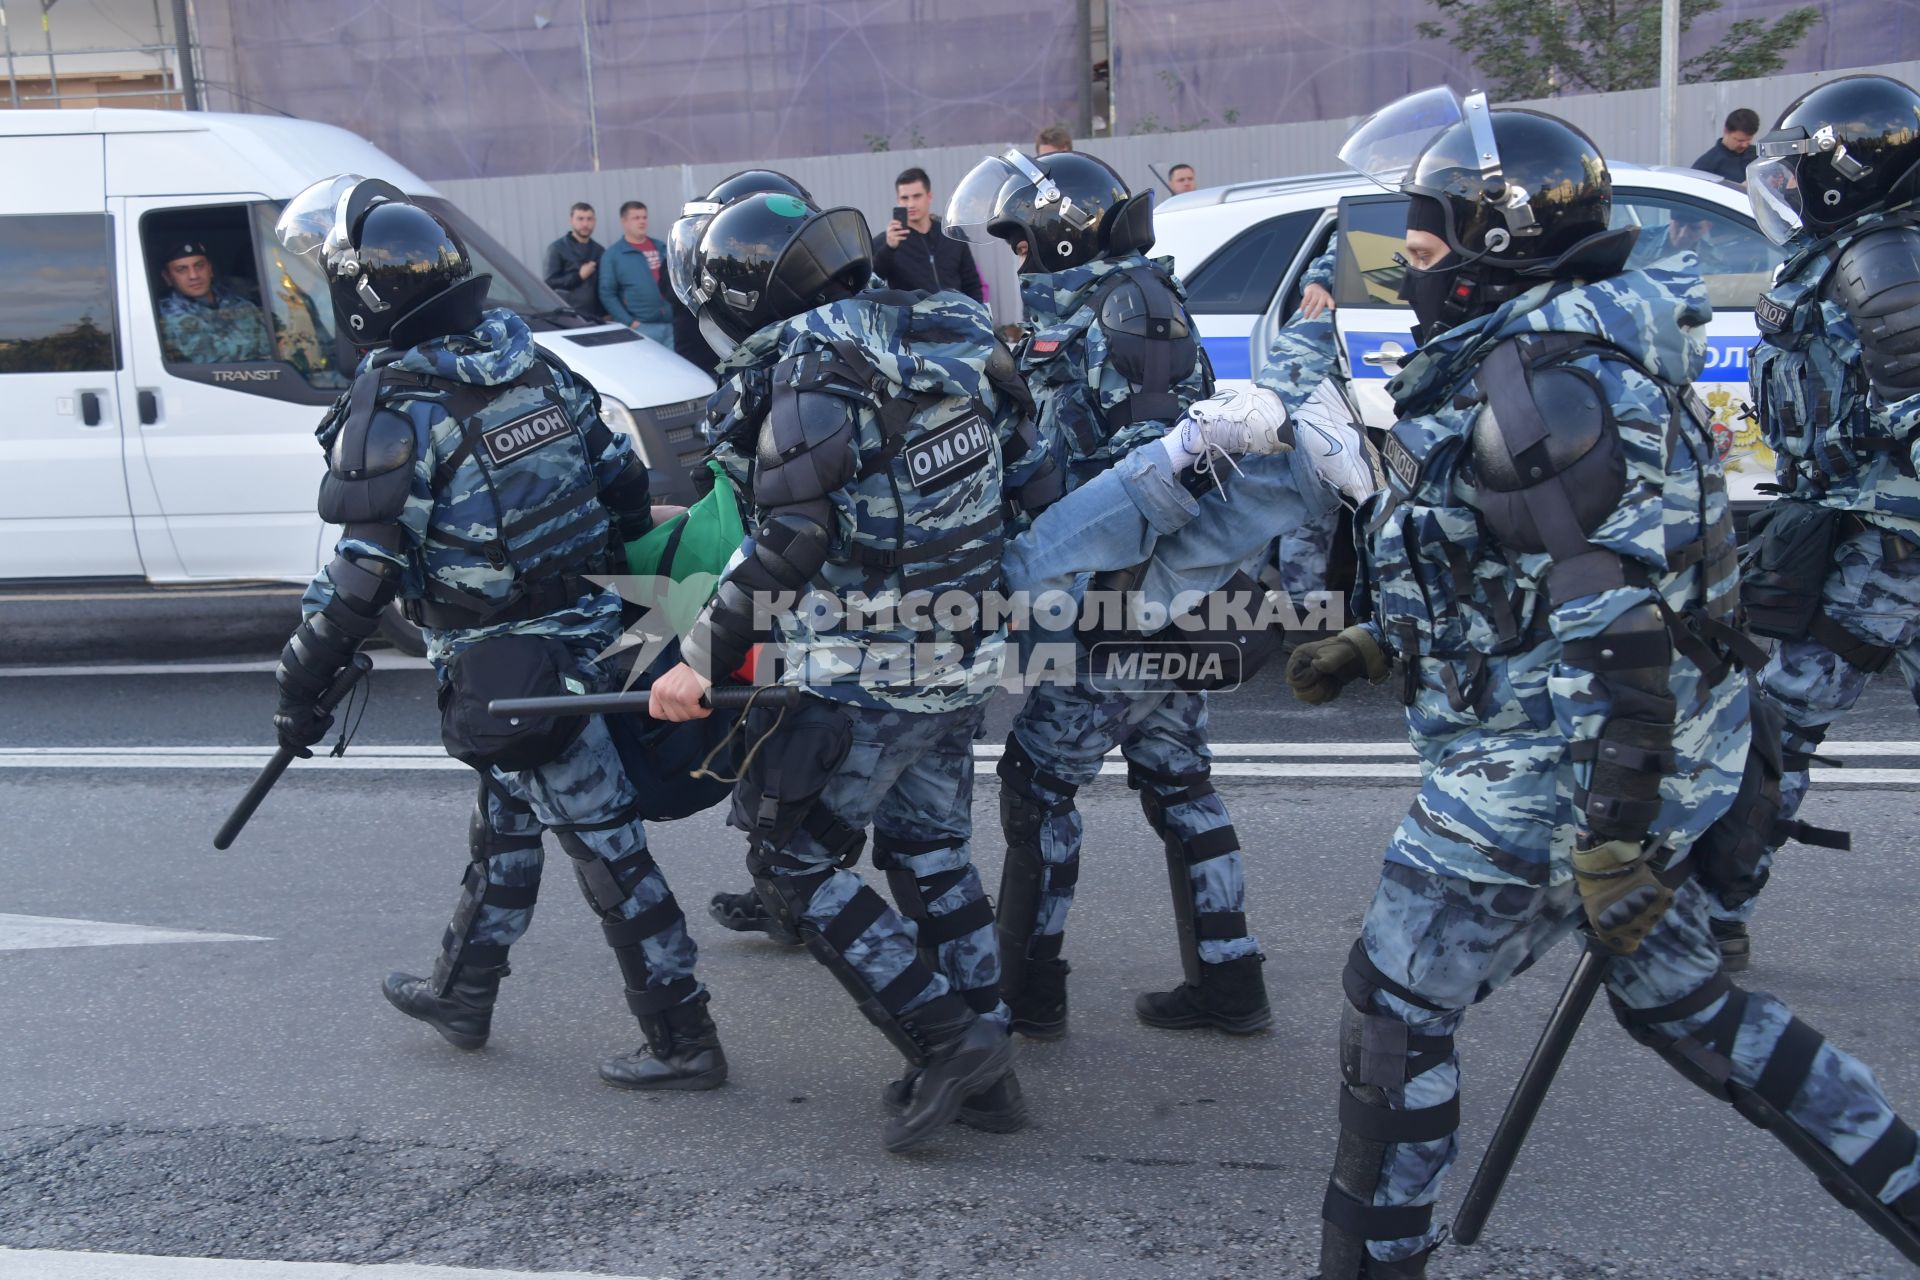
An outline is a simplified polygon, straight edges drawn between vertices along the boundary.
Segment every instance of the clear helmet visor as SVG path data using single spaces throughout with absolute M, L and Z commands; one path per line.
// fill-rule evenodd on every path
M 1760 230 L 1775 244 L 1784 245 L 1803 228 L 1801 191 L 1797 179 L 1798 155 L 1781 155 L 1757 159 L 1747 169 L 1746 185 L 1751 207 Z
M 1462 101 L 1450 87 L 1439 86 L 1403 97 L 1373 113 L 1350 135 L 1339 151 L 1339 159 L 1348 167 L 1386 189 L 1397 192 L 1424 149 L 1441 132 L 1466 118 Z
M 989 229 L 1001 216 L 1006 207 L 1006 198 L 1031 182 L 1007 157 L 996 156 L 984 159 L 971 170 L 955 189 L 949 201 L 943 223 L 943 232 L 949 237 L 975 244 L 988 244 L 997 239 Z
M 344 211 L 350 194 L 364 179 L 360 175 L 343 174 L 313 183 L 288 202 L 275 226 L 276 239 L 288 253 L 309 258 L 318 265 L 324 263 L 324 256 L 345 245 Z
M 698 311 L 703 300 L 696 292 L 699 278 L 699 246 L 706 229 L 720 206 L 716 202 L 694 201 L 685 205 L 681 216 L 669 228 L 667 239 L 667 266 L 672 289 L 681 302 L 691 311 Z

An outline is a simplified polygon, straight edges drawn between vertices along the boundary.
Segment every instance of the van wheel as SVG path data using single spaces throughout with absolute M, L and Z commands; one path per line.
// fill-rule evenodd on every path
M 424 657 L 426 652 L 426 642 L 420 629 L 410 622 L 401 614 L 397 603 L 390 603 L 380 616 L 379 633 L 397 652 L 414 657 Z

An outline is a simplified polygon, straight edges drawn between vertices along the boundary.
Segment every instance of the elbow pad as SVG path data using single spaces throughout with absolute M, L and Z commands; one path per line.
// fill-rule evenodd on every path
M 327 573 L 335 591 L 323 609 L 306 617 L 284 647 L 275 678 L 286 698 L 307 703 L 318 696 L 347 664 L 356 650 L 378 630 L 380 615 L 398 591 L 400 566 L 387 561 L 340 551 L 330 565 Z M 363 536 L 365 530 L 349 529 L 351 536 Z
M 1898 226 L 1873 231 L 1856 239 L 1838 259 L 1832 278 L 1833 298 L 1845 309 L 1860 338 L 1864 370 L 1874 390 L 1885 402 L 1892 403 L 1920 393 L 1920 229 Z
M 826 527 L 809 513 L 790 511 L 773 514 L 756 532 L 749 555 L 722 581 L 714 597 L 682 643 L 682 658 L 711 680 L 737 669 L 745 660 L 753 644 L 763 635 L 775 614 L 810 584 L 827 560 L 828 538 Z
M 1065 475 L 1054 457 L 1047 454 L 1031 477 L 1016 490 L 1014 497 L 1019 509 L 1029 515 L 1037 515 L 1062 497 L 1065 492 Z

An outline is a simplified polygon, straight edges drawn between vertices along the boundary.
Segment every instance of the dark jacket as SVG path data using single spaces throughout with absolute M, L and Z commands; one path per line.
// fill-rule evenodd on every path
M 548 245 L 545 259 L 545 282 L 559 294 L 569 307 L 591 319 L 596 319 L 605 314 L 598 297 L 598 281 L 596 277 L 580 278 L 579 268 L 588 261 L 598 262 L 605 251 L 603 246 L 590 238 L 584 244 L 569 233 Z
M 644 252 L 623 238 L 614 242 L 603 257 L 596 278 L 602 309 L 616 321 L 623 324 L 637 323 L 662 331 L 666 336 L 657 339 L 671 347 L 671 310 L 667 299 L 672 294 L 666 271 L 665 245 L 649 237 L 649 244 L 661 259 L 661 275 L 657 283 Z
M 954 289 L 978 301 L 984 301 L 981 280 L 967 243 L 945 236 L 936 215 L 928 234 L 923 234 L 910 229 L 897 250 L 887 247 L 885 230 L 874 236 L 872 250 L 874 272 L 893 288 L 907 291 Z
M 1757 147 L 1749 146 L 1745 152 L 1735 153 L 1718 140 L 1711 148 L 1694 161 L 1690 168 L 1710 173 L 1736 183 L 1744 183 L 1747 169 L 1757 155 Z

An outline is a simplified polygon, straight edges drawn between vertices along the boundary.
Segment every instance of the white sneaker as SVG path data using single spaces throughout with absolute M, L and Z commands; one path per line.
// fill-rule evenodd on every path
M 1281 453 L 1293 446 L 1285 406 L 1271 390 L 1257 387 L 1222 390 L 1209 399 L 1192 404 L 1182 420 L 1183 444 L 1191 453 L 1260 454 Z
M 1385 485 L 1376 452 L 1362 429 L 1352 421 L 1351 411 L 1332 378 L 1322 382 L 1301 405 L 1292 420 L 1295 446 L 1305 452 L 1318 478 L 1356 505 Z

